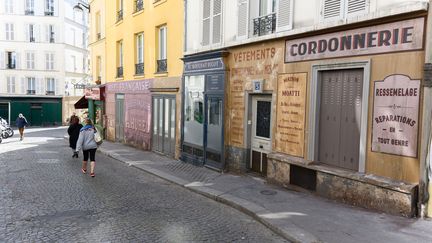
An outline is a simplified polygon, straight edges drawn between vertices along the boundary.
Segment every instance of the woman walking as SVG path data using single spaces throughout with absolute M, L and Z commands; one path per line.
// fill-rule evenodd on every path
M 26 119 L 21 112 L 16 120 L 16 124 L 19 130 L 20 136 L 20 141 L 24 140 L 23 139 L 24 132 L 24 128 L 28 125 L 28 123 Z
M 69 144 L 72 149 L 74 153 L 72 157 L 74 157 L 78 158 L 78 153 L 75 153 L 77 141 L 79 137 L 80 131 L 83 126 L 81 125 L 78 117 L 76 116 L 72 118 L 71 119 L 71 123 L 67 131 L 69 135 Z
M 83 157 L 84 157 L 81 170 L 83 174 L 86 174 L 87 170 L 87 163 L 90 156 L 90 173 L 91 177 L 95 177 L 95 157 L 97 146 L 97 144 L 95 140 L 95 136 L 96 130 L 90 118 L 86 118 L 86 125 L 82 128 L 81 128 L 76 146 L 75 153 L 76 157 L 81 148 L 83 151 Z

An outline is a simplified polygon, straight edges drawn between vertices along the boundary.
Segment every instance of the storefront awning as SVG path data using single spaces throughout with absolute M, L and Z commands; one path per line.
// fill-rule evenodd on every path
M 84 97 L 86 96 L 82 96 L 74 105 L 75 109 L 87 109 L 88 107 L 88 100 Z

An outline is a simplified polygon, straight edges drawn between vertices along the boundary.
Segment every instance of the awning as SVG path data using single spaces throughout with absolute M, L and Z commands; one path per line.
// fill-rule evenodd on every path
M 86 96 L 82 96 L 74 105 L 75 109 L 87 109 L 88 107 L 88 100 L 84 97 Z

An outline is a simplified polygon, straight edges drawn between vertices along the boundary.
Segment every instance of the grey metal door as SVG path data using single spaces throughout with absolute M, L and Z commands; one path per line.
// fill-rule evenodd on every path
M 124 113 L 124 94 L 116 94 L 115 116 L 115 125 L 116 141 L 121 142 L 125 141 L 124 140 L 124 118 L 125 120 Z
M 319 147 L 318 160 L 331 165 L 357 171 L 359 166 L 360 127 L 362 102 L 363 69 L 351 69 L 345 70 L 325 71 L 321 73 L 321 92 L 320 105 L 319 136 Z
M 152 145 L 152 150 L 161 153 L 173 156 L 175 155 L 175 141 L 176 107 L 176 103 L 175 96 L 154 96 L 153 99 L 153 122 Z
M 205 160 L 205 165 L 213 167 L 217 169 L 222 169 L 224 161 L 223 154 L 223 96 L 221 95 L 207 94 L 205 101 L 206 111 L 205 128 L 205 144 L 204 148 Z

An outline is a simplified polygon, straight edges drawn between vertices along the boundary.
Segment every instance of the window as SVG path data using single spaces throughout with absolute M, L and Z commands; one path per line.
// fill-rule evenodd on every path
M 167 72 L 167 27 L 165 26 L 163 26 L 159 28 L 158 33 L 158 53 L 157 68 L 157 72 Z
M 122 19 L 123 21 L 123 0 L 117 0 L 117 22 L 121 21 Z
M 36 94 L 36 81 L 34 77 L 28 77 L 27 80 L 27 94 Z
M 12 23 L 7 23 L 5 24 L 6 28 L 6 40 L 14 40 L 14 24 Z
M 25 15 L 34 15 L 34 0 L 25 0 Z
M 97 56 L 96 61 L 97 59 L 96 68 L 96 74 L 98 75 L 96 80 L 101 81 L 102 69 L 102 61 L 100 56 Z
M 117 42 L 117 77 L 123 77 L 123 42 L 122 40 Z
M 34 29 L 35 31 L 34 24 L 29 24 L 28 27 L 29 41 L 31 42 L 35 42 L 35 36 Z
M 45 16 L 54 16 L 54 0 L 46 0 L 45 12 Z
M 322 0 L 322 20 L 328 21 L 345 19 L 352 16 L 363 14 L 368 12 L 369 4 L 369 0 Z
M 101 17 L 100 12 L 97 12 L 96 15 L 96 36 L 97 40 L 100 40 L 101 38 Z
M 144 72 L 144 38 L 143 33 L 140 33 L 136 35 L 136 55 L 135 60 L 136 58 L 135 70 L 135 74 L 143 74 Z
M 14 69 L 16 68 L 17 60 L 17 56 L 15 52 L 8 52 L 6 53 L 7 59 L 7 68 L 10 69 Z
M 13 11 L 13 6 L 14 0 L 5 0 L 5 12 L 9 14 L 13 14 L 14 10 Z
M 26 68 L 29 69 L 35 69 L 35 53 L 31 52 L 27 52 L 26 55 Z
M 202 41 L 202 45 L 205 46 L 211 44 L 216 44 L 221 42 L 221 38 L 222 4 L 222 0 L 203 0 L 203 11 L 202 28 L 203 32 Z
M 54 39 L 55 34 L 54 31 L 54 27 L 53 25 L 49 25 L 48 28 L 47 33 L 49 42 L 52 43 L 56 42 L 55 41 L 55 37 Z
M 259 10 L 259 14 L 260 16 L 264 16 L 275 12 L 276 1 L 274 0 L 260 0 Z
M 134 0 L 135 6 L 135 12 L 139 12 L 139 11 L 143 10 L 143 5 L 144 7 L 143 2 L 143 0 Z
M 46 93 L 48 95 L 55 95 L 55 79 L 53 78 L 46 78 L 46 90 L 47 88 Z
M 10 94 L 15 94 L 16 91 L 15 86 L 16 88 L 15 77 L 12 77 L 8 76 L 7 79 L 7 93 Z
M 54 70 L 54 53 L 46 53 L 45 58 L 46 56 L 46 70 Z

